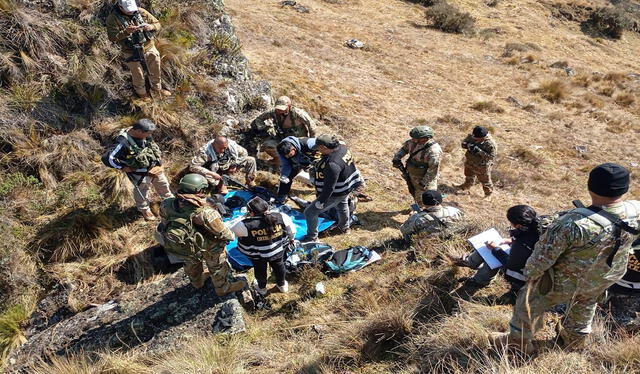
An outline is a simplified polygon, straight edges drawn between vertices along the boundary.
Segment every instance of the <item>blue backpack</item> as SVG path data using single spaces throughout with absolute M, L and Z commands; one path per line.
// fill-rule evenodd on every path
M 350 247 L 346 249 L 335 252 L 332 258 L 325 262 L 326 265 L 331 272 L 339 274 L 361 269 L 366 265 L 371 258 L 373 254 L 371 250 L 362 246 L 356 246 L 354 247 Z
M 287 273 L 297 273 L 306 267 L 321 263 L 329 259 L 334 254 L 334 250 L 330 245 L 314 242 L 300 244 L 299 242 L 291 252 L 288 252 L 285 263 L 285 266 Z

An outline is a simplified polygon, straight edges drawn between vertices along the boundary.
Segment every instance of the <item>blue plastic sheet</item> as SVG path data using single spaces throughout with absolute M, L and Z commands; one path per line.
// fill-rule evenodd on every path
M 226 248 L 229 261 L 233 268 L 240 271 L 253 267 L 252 261 L 248 258 L 237 249 L 237 239 L 228 244 Z M 278 210 L 289 215 L 296 227 L 296 234 L 295 238 L 299 239 L 306 235 L 307 229 L 306 221 L 302 212 L 288 208 L 287 206 L 277 205 Z M 247 201 L 255 196 L 252 192 L 241 190 L 236 190 L 228 193 L 224 198 L 229 198 L 233 196 L 237 196 Z M 225 219 L 225 221 L 229 221 L 245 215 L 246 213 L 246 206 L 233 209 L 231 217 Z M 319 233 L 332 226 L 336 222 L 319 217 Z

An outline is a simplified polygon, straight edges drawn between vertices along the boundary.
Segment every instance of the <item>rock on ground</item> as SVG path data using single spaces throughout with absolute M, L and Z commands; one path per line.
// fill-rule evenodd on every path
M 182 270 L 160 281 L 144 285 L 122 295 L 120 299 L 81 312 L 67 319 L 48 325 L 44 330 L 38 331 L 34 329 L 28 332 L 28 342 L 11 355 L 9 373 L 26 372 L 28 365 L 41 358 L 74 353 L 82 351 L 88 353 L 109 349 L 157 351 L 162 352 L 169 351 L 184 340 L 197 335 L 209 333 L 237 333 L 245 330 L 242 307 L 233 294 L 222 297 L 217 297 L 209 280 L 199 291 L 193 288 Z

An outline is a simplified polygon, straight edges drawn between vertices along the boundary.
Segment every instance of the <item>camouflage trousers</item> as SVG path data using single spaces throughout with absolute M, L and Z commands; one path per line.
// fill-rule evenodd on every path
M 424 180 L 427 175 L 428 170 L 425 168 L 414 167 L 409 165 L 406 170 L 409 176 L 410 181 L 413 186 L 415 191 L 413 195 L 415 201 L 419 206 L 423 206 L 422 197 L 422 193 L 428 190 L 437 190 L 438 185 L 437 184 L 438 175 L 431 175 L 426 178 L 429 182 L 425 185 L 423 185 Z
M 592 324 L 598 301 L 602 294 L 592 295 L 583 295 L 575 294 L 575 288 L 569 281 L 564 284 L 556 279 L 553 286 L 545 285 L 545 276 L 540 281 L 528 282 L 519 292 L 510 323 L 510 334 L 516 340 L 531 340 L 536 332 L 544 326 L 544 312 L 557 305 L 566 304 L 566 311 L 562 321 L 562 325 L 559 331 L 559 335 L 565 347 L 581 348 L 586 342 L 586 337 L 592 332 Z
M 203 260 L 206 264 L 215 289 L 221 289 L 226 287 L 232 278 L 232 269 L 226 258 L 226 252 L 223 247 L 216 247 L 207 251 L 203 251 L 200 258 L 194 257 L 185 257 L 184 270 L 186 274 L 195 288 L 202 288 L 206 279 L 204 275 L 203 264 Z
M 476 178 L 482 184 L 485 195 L 490 195 L 493 191 L 493 185 L 491 177 L 492 164 L 476 166 L 465 163 L 464 168 L 465 182 L 459 188 L 465 189 L 469 188 L 475 184 Z

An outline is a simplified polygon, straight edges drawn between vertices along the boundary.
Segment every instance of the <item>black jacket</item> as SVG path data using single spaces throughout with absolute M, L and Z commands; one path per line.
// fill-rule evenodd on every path
M 521 288 L 525 283 L 526 279 L 523 274 L 523 270 L 528 259 L 531 255 L 536 244 L 539 239 L 539 235 L 536 229 L 527 230 L 515 229 L 510 231 L 510 235 L 512 239 L 510 254 L 507 254 L 500 250 L 494 253 L 498 259 L 502 262 L 505 267 L 505 278 L 514 286 Z
M 362 180 L 359 172 L 355 165 L 355 161 L 350 152 L 345 145 L 340 144 L 332 153 L 325 155 L 318 161 L 314 165 L 313 175 L 317 198 L 319 202 L 325 204 L 330 197 L 346 196 L 358 186 L 362 184 Z

